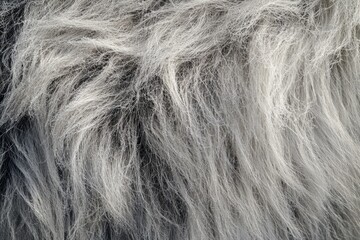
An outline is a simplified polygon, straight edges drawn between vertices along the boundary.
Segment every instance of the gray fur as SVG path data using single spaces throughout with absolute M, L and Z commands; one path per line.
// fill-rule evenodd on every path
M 1 80 L 0 239 L 55 240 L 134 239 L 151 240 L 181 239 L 202 240 L 355 240 L 360 237 L 360 0 L 127 0 L 29 0 L 25 1 L 3 1 L 0 12 L 1 42 Z

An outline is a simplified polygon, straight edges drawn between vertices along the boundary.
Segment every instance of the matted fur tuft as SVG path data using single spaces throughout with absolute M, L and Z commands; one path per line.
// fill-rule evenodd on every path
M 95 240 L 99 239 L 144 240 L 360 240 L 360 1 L 356 0 L 60 0 L 9 0 L 1 2 L 0 19 L 1 89 L 0 122 L 0 240 Z

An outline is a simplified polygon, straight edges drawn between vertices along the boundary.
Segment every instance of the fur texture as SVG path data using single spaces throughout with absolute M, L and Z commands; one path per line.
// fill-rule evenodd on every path
M 0 169 L 0 239 L 53 240 L 137 239 L 146 240 L 212 240 L 360 240 L 360 1 L 356 0 L 64 0 L 10 0 L 1 2 L 0 18 L 1 42 Z

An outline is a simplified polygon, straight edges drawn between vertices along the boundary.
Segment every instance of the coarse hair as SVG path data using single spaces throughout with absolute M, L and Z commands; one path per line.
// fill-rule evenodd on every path
M 0 3 L 0 240 L 11 240 L 218 240 L 360 240 L 360 0 L 58 0 L 5 0 Z

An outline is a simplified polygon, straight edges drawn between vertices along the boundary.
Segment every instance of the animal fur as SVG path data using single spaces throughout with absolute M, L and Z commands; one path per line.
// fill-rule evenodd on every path
M 147 240 L 360 240 L 360 0 L 83 0 L 8 0 L 1 2 L 0 18 L 1 90 L 0 121 L 0 240 L 96 240 L 100 239 Z

